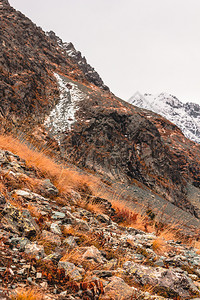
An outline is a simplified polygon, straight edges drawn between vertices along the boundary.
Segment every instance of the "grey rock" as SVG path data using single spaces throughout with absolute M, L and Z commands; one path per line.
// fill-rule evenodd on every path
M 84 251 L 83 258 L 83 259 L 88 260 L 93 260 L 94 262 L 102 264 L 106 262 L 106 260 L 102 255 L 100 251 L 94 246 L 90 246 L 92 247 L 86 247 L 80 248 Z
M 78 246 L 73 236 L 70 236 L 64 240 L 63 243 L 67 245 L 71 248 L 74 248 Z
M 129 300 L 133 299 L 134 289 L 129 286 L 129 285 L 125 283 L 123 279 L 118 277 L 112 277 L 109 284 L 105 287 L 105 295 L 101 297 L 103 298 L 101 299 L 106 299 L 106 297 L 111 297 L 111 299 L 119 300 L 124 299 Z
M 51 232 L 58 235 L 62 235 L 62 233 L 58 224 L 56 223 L 52 223 L 50 226 L 50 228 Z
M 66 276 L 68 276 L 71 278 L 69 279 L 76 280 L 82 280 L 82 276 L 80 272 L 80 269 L 75 266 L 74 264 L 67 261 L 59 261 L 58 266 L 59 268 L 63 268 L 65 271 Z
M 189 277 L 182 273 L 178 273 L 177 271 L 172 269 L 156 268 L 145 266 L 129 261 L 127 261 L 123 266 L 127 274 L 133 276 L 138 283 L 142 285 L 150 285 L 154 288 L 155 292 L 159 292 L 159 294 L 167 295 L 169 297 L 182 297 L 183 299 L 187 298 L 191 295 L 200 295 L 200 292 Z
M 57 188 L 53 185 L 49 179 L 45 179 L 43 182 L 42 186 L 43 188 L 43 192 L 47 197 L 54 196 L 58 195 L 59 192 Z
M 64 219 L 66 217 L 65 213 L 57 211 L 53 211 L 52 214 L 53 212 L 52 219 L 58 220 L 59 219 Z
M 31 244 L 27 244 L 25 247 L 25 253 L 30 254 L 36 257 L 37 259 L 42 258 L 45 256 L 44 249 L 45 248 L 41 245 L 36 244 L 38 243 L 29 243 Z

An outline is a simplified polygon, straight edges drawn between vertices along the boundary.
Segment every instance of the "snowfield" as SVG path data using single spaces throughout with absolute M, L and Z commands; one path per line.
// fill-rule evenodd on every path
M 128 100 L 128 102 L 138 107 L 150 110 L 161 115 L 179 127 L 182 131 L 186 137 L 200 144 L 200 105 L 193 103 L 183 103 L 174 96 L 166 93 L 162 93 L 155 95 L 150 94 L 146 94 L 142 95 L 141 93 L 137 92 Z

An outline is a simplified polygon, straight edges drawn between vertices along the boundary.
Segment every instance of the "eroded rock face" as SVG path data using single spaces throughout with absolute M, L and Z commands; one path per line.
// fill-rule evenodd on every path
M 51 32 L 47 32 L 47 35 L 63 49 L 66 51 L 67 56 L 69 56 L 75 63 L 79 65 L 80 69 L 82 70 L 86 77 L 88 81 L 105 90 L 109 90 L 110 89 L 106 86 L 105 85 L 99 75 L 94 69 L 91 65 L 88 64 L 86 59 L 85 57 L 81 55 L 81 52 L 76 50 L 74 46 L 71 42 L 69 43 L 63 42 L 58 36 L 57 37 L 53 31 L 49 31 Z
M 193 284 L 192 280 L 182 272 L 181 273 L 175 270 L 167 270 L 163 268 L 154 268 L 146 266 L 140 266 L 132 262 L 127 261 L 123 266 L 127 273 L 132 275 L 135 281 L 142 285 L 148 285 L 153 286 L 156 292 L 166 297 L 170 297 L 171 298 L 176 297 L 180 297 L 183 299 L 188 299 L 192 295 L 196 295 L 200 296 L 200 292 L 197 287 Z

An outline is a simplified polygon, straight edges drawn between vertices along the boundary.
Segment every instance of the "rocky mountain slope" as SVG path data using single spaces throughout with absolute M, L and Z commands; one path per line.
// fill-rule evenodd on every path
M 139 209 L 150 205 L 154 209 L 161 207 L 166 207 L 166 213 L 171 215 L 170 211 L 179 208 L 179 215 L 183 211 L 188 213 L 196 225 L 196 218 L 199 218 L 199 188 L 200 184 L 199 173 L 199 146 L 185 139 L 180 130 L 174 125 L 158 115 L 136 108 L 116 97 L 106 88 L 96 73 L 88 73 L 90 68 L 80 54 L 64 43 L 52 33 L 46 34 L 21 13 L 10 7 L 7 1 L 1 0 L 1 7 L 1 80 L 1 96 L 0 100 L 1 114 L 1 129 L 6 132 L 11 131 L 18 135 L 28 137 L 31 141 L 36 140 L 42 146 L 56 149 L 56 153 L 59 157 L 88 170 L 100 174 L 120 195 L 120 190 L 125 190 L 124 198 L 131 199 L 132 204 Z M 141 197 L 145 187 L 147 196 Z M 155 201 L 150 200 L 153 194 Z
M 199 286 L 200 272 L 199 240 L 200 214 L 200 146 L 186 138 L 178 127 L 158 114 L 134 106 L 116 97 L 109 90 L 98 75 L 71 43 L 64 43 L 53 32 L 45 33 L 21 13 L 10 6 L 7 0 L 0 0 L 0 31 L 1 35 L 0 70 L 0 127 L 1 131 L 0 140 L 0 299 L 100 299 L 104 300 L 119 299 L 194 299 L 200 297 Z
M 144 299 L 148 300 L 196 299 L 200 296 L 199 283 L 200 273 L 199 268 L 200 264 L 199 243 L 195 238 L 184 243 L 182 237 L 176 238 L 175 234 L 176 230 L 168 230 L 150 232 L 150 220 L 144 219 L 142 224 L 143 230 L 137 229 L 137 217 L 122 208 L 120 216 L 120 205 L 116 210 L 116 201 L 110 203 L 104 199 L 97 198 L 92 195 L 88 198 L 88 188 L 84 190 L 82 185 L 86 178 L 81 179 L 82 175 L 70 171 L 66 166 L 57 164 L 50 159 L 13 139 L 0 136 L 0 174 L 1 178 L 0 193 L 0 295 L 1 299 L 84 299 L 119 300 Z M 55 175 L 60 173 L 59 180 Z M 13 149 L 15 154 L 9 151 Z
M 183 103 L 174 96 L 166 93 L 163 93 L 156 95 L 147 94 L 143 95 L 138 92 L 132 96 L 128 101 L 130 103 L 138 107 L 150 110 L 161 115 L 179 127 L 187 138 L 195 142 L 200 143 L 200 106 L 195 103 L 186 102 L 188 103 Z
M 136 211 L 145 212 L 151 211 L 157 220 L 167 223 L 176 223 L 186 232 L 194 233 L 199 226 L 200 212 L 200 146 L 184 137 L 180 129 L 172 123 L 161 116 L 152 112 L 138 108 L 116 97 L 109 90 L 103 83 L 99 76 L 74 47 L 70 44 L 64 43 L 51 32 L 47 34 L 35 25 L 20 12 L 11 7 L 7 0 L 0 0 L 0 22 L 1 39 L 0 68 L 1 72 L 0 91 L 0 129 L 6 134 L 11 133 L 49 152 L 59 161 L 66 162 L 81 173 L 95 174 L 101 181 L 97 190 L 102 198 L 117 198 L 124 201 Z

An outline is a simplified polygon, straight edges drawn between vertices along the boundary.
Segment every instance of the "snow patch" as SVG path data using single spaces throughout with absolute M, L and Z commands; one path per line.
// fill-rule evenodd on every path
M 59 99 L 57 104 L 51 112 L 50 114 L 45 121 L 44 125 L 45 125 L 57 140 L 60 143 L 61 138 L 63 133 L 72 129 L 72 124 L 76 122 L 75 114 L 78 109 L 78 108 L 77 104 L 85 98 L 85 94 L 80 91 L 77 85 L 73 83 L 69 83 L 62 77 L 58 74 L 54 72 L 54 76 L 56 77 L 58 83 L 60 94 L 60 99 Z
M 174 96 L 166 93 L 162 93 L 154 95 L 150 94 L 146 94 L 142 95 L 141 93 L 137 92 L 127 101 L 136 106 L 152 111 L 161 115 L 173 123 L 180 128 L 186 137 L 200 144 L 200 106 L 196 104 L 192 103 L 188 103 L 184 104 Z

